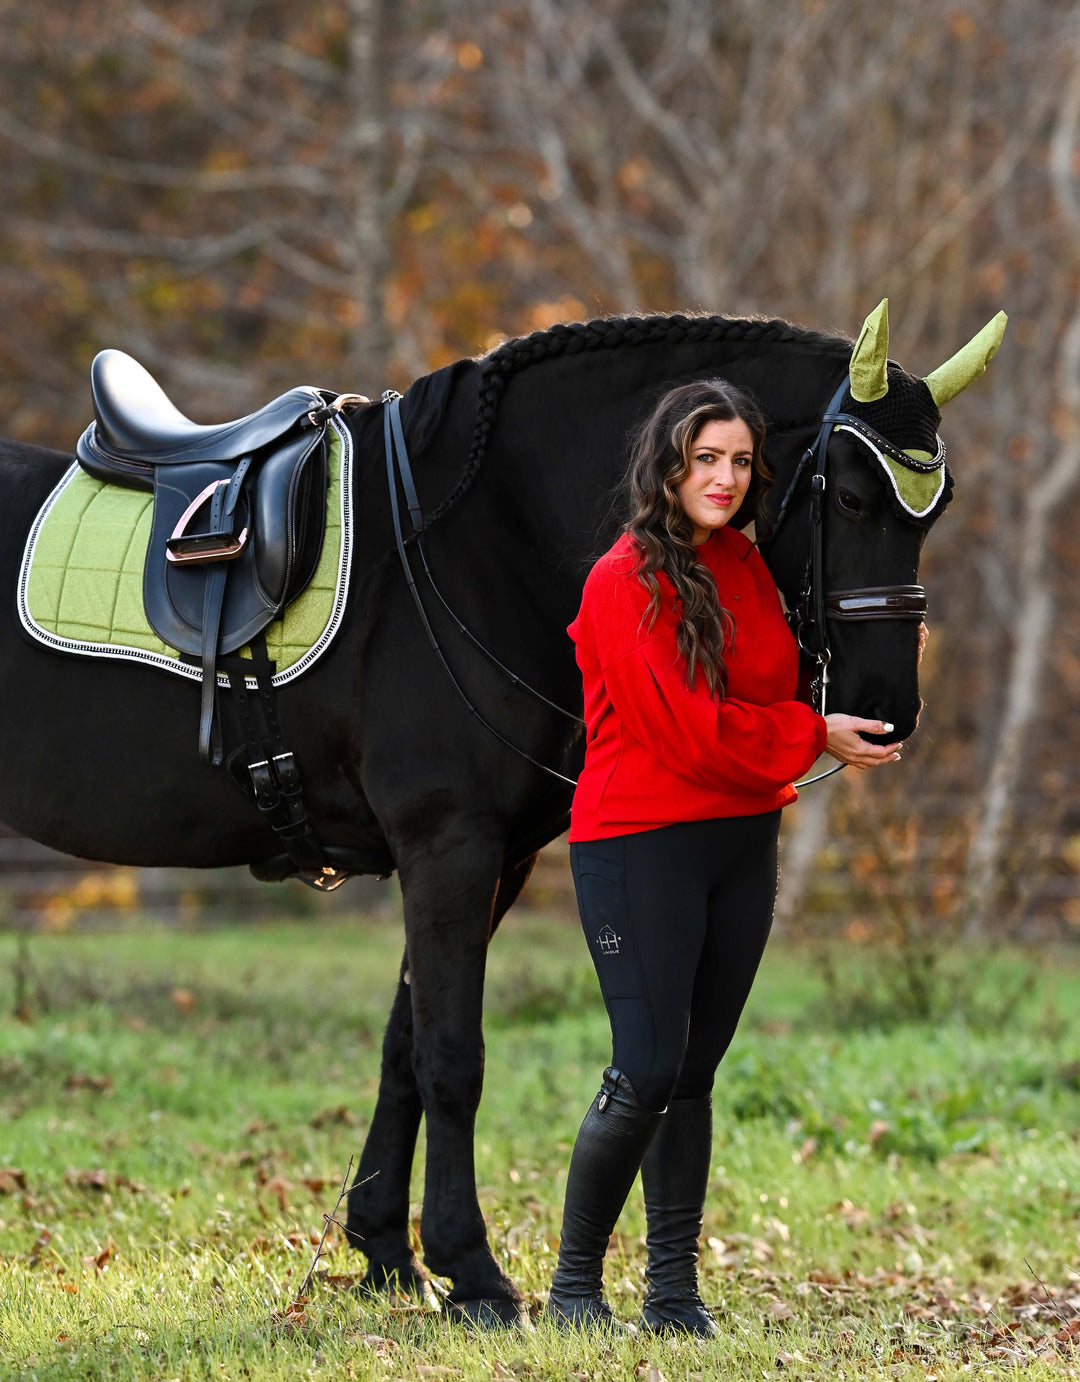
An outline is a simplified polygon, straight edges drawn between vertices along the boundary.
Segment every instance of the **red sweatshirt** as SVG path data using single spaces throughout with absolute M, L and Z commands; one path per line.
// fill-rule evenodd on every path
M 697 551 L 714 576 L 722 605 L 732 613 L 737 629 L 725 648 L 727 695 L 714 700 L 699 670 L 691 691 L 676 641 L 678 618 L 674 588 L 660 573 L 661 607 L 651 630 L 643 620 L 650 596 L 634 572 L 636 557 L 630 539 L 624 534 L 593 567 L 586 581 L 579 615 L 569 627 L 583 679 L 587 736 L 585 763 L 573 801 L 569 840 L 585 841 L 638 832 L 681 821 L 764 813 L 791 803 L 797 795 L 792 782 L 807 771 L 826 744 L 826 721 L 795 697 L 798 677 L 798 651 L 782 613 L 777 589 L 759 553 L 739 531 L 724 526 Z

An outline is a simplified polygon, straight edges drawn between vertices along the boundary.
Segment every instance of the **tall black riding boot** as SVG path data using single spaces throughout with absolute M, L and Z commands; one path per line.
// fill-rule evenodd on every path
M 697 1261 L 712 1145 L 712 1117 L 711 1094 L 699 1099 L 672 1099 L 642 1164 L 641 1172 L 647 1217 L 647 1290 L 642 1313 L 642 1328 L 653 1332 L 686 1334 L 713 1338 L 719 1331 L 715 1321 L 702 1302 L 698 1292 Z
M 663 1116 L 643 1106 L 625 1075 L 613 1067 L 604 1072 L 603 1086 L 581 1124 L 569 1165 L 558 1262 L 549 1293 L 547 1313 L 561 1327 L 621 1328 L 603 1297 L 603 1262 L 611 1234 L 651 1140 Z

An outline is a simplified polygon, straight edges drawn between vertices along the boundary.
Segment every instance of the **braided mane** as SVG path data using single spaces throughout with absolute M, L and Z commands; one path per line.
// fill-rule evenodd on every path
M 617 316 L 557 325 L 506 341 L 479 360 L 481 372 L 473 437 L 465 466 L 455 486 L 424 521 L 421 532 L 439 521 L 469 490 L 481 468 L 503 392 L 511 376 L 530 365 L 562 355 L 634 344 L 732 341 L 761 342 L 798 342 L 815 354 L 851 353 L 852 342 L 844 337 L 830 336 L 780 320 L 756 317 L 730 318 L 714 315 L 658 314 L 646 316 Z

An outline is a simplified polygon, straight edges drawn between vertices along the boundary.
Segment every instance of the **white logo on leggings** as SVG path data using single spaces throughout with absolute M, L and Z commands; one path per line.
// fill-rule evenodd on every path
M 620 938 L 610 926 L 604 926 L 597 936 L 597 942 L 601 951 L 605 955 L 617 955 L 619 951 L 619 942 Z

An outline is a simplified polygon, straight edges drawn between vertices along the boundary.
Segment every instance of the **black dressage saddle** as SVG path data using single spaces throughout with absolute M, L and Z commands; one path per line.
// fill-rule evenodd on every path
M 217 425 L 195 425 L 175 407 L 151 375 L 132 357 L 112 348 L 97 354 L 90 373 L 96 417 L 77 443 L 77 458 L 86 472 L 103 481 L 153 492 L 153 517 L 142 582 L 145 612 L 151 627 L 166 644 L 202 664 L 203 692 L 199 745 L 203 761 L 220 763 L 221 750 L 214 718 L 217 660 L 244 648 L 308 586 L 316 568 L 325 534 L 329 419 L 347 402 L 360 401 L 356 395 L 338 396 L 314 387 L 296 387 L 244 418 Z

